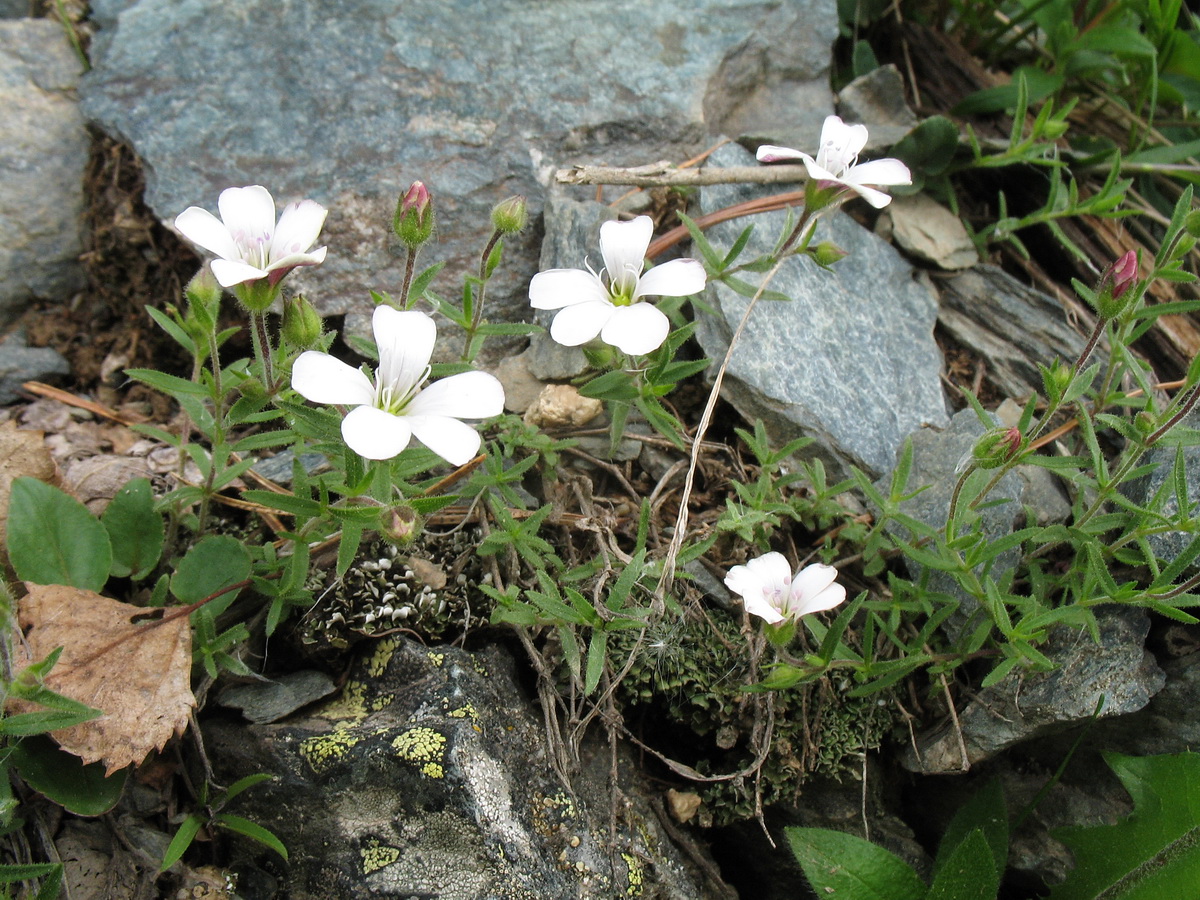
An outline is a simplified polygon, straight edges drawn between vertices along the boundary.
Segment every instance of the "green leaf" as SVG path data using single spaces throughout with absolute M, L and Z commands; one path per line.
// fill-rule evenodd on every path
M 21 776 L 32 788 L 71 812 L 83 816 L 99 816 L 113 809 L 120 798 L 130 769 L 126 768 L 110 777 L 105 777 L 105 766 L 100 762 L 84 765 L 79 757 L 60 749 L 56 743 L 47 737 L 31 737 L 21 741 L 13 747 L 9 759 Z
M 597 687 L 604 668 L 604 664 L 606 660 L 607 640 L 607 633 L 598 630 L 594 632 L 588 648 L 586 674 L 584 689 L 585 694 L 589 695 L 593 693 Z
M 107 531 L 112 550 L 112 561 L 109 574 L 115 577 L 132 577 L 135 581 L 147 576 L 156 565 L 162 552 L 165 531 L 162 516 L 154 508 L 154 499 L 149 479 L 137 477 L 121 488 L 102 514 L 101 521 Z
M 239 816 L 226 813 L 220 813 L 214 817 L 214 823 L 225 829 L 242 835 L 263 844 L 273 850 L 285 860 L 288 860 L 288 853 L 285 846 L 272 832 L 254 822 Z
M 927 887 L 908 864 L 887 850 L 854 835 L 825 829 L 788 827 L 785 831 L 790 848 L 819 897 L 828 895 L 848 900 L 923 900 Z
M 23 580 L 45 585 L 58 584 L 99 592 L 107 581 L 112 562 L 112 552 L 105 527 L 81 503 L 60 490 L 30 477 L 23 476 L 13 481 L 10 498 L 7 541 L 10 560 L 18 576 Z
M 639 392 L 629 373 L 623 370 L 614 370 L 592 380 L 580 389 L 580 394 L 585 397 L 606 400 L 631 402 L 639 397 Z
M 955 814 L 946 830 L 939 845 L 933 871 L 937 874 L 945 867 L 951 864 L 952 857 L 962 843 L 978 832 L 985 840 L 985 848 L 989 848 L 995 874 L 998 879 L 1003 873 L 1007 865 L 1009 834 L 1006 804 L 1001 783 L 998 779 L 993 779 L 971 797 Z
M 924 900 L 995 900 L 999 889 L 1000 876 L 995 867 L 992 851 L 981 829 L 973 829 L 955 848 L 938 871 Z
M 164 855 L 160 868 L 160 872 L 165 872 L 179 860 L 194 840 L 203 823 L 199 815 L 193 813 L 185 819 L 171 841 Z
M 241 541 L 229 535 L 206 536 L 189 550 L 180 562 L 171 580 L 171 592 L 181 603 L 189 604 L 210 596 L 234 584 L 247 580 L 251 572 L 251 562 L 249 553 Z M 230 592 L 208 606 L 213 616 L 217 615 L 232 602 L 235 592 Z
M 1069 846 L 1076 858 L 1076 867 L 1064 882 L 1051 890 L 1051 900 L 1092 900 L 1100 895 L 1122 900 L 1147 900 L 1195 896 L 1195 886 L 1200 883 L 1200 753 L 1185 753 L 1147 757 L 1129 757 L 1108 753 L 1104 758 L 1133 798 L 1135 812 L 1114 826 L 1062 828 L 1052 833 Z

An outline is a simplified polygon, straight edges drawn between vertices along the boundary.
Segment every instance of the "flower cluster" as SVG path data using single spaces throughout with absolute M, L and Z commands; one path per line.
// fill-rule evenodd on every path
M 822 564 L 809 565 L 794 575 L 786 558 L 778 552 L 770 552 L 731 569 L 725 579 L 726 586 L 732 591 L 742 597 L 746 611 L 773 625 L 796 620 L 806 614 L 828 610 L 842 603 L 846 597 L 846 589 L 835 582 L 838 573 L 836 568 Z
M 645 257 L 653 232 L 653 221 L 645 215 L 628 222 L 610 221 L 600 227 L 600 244 L 604 266 L 599 273 L 576 269 L 552 269 L 536 274 L 529 285 L 529 300 L 534 309 L 560 310 L 551 323 L 550 335 L 556 342 L 568 346 L 580 346 L 599 336 L 601 340 L 631 355 L 648 354 L 662 345 L 671 329 L 667 316 L 651 304 L 639 302 L 650 296 L 687 296 L 704 290 L 706 275 L 703 265 L 696 259 L 673 260 L 643 272 Z

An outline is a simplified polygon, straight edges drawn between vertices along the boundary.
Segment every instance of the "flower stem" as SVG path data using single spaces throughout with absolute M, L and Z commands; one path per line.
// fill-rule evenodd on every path
M 966 481 L 978 468 L 976 462 L 971 462 L 958 478 L 954 486 L 949 503 L 945 528 L 945 538 L 947 543 L 954 541 L 954 521 L 961 493 Z
M 406 264 L 401 293 L 401 309 L 406 310 L 411 308 L 409 293 L 413 278 L 417 253 L 417 249 L 410 247 L 407 251 Z
M 272 350 L 266 325 L 266 313 L 259 311 L 250 311 L 252 345 L 255 355 L 260 364 L 262 370 L 265 389 L 269 395 L 274 395 L 277 389 L 274 380 L 271 358 Z

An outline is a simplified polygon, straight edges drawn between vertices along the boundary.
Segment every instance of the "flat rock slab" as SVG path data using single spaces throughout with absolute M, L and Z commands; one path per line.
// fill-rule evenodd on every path
M 5 111 L 0 130 L 0 272 L 0 325 L 20 315 L 26 302 L 35 297 L 64 301 L 86 284 L 82 267 L 83 176 L 90 144 L 74 93 L 83 69 L 58 22 L 46 19 L 0 20 L 0 103 Z
M 452 298 L 460 292 L 460 275 L 477 267 L 492 205 L 511 194 L 527 194 L 534 216 L 541 212 L 540 194 L 557 164 L 588 161 L 627 164 L 688 156 L 712 134 L 782 122 L 815 131 L 833 103 L 826 80 L 837 19 L 833 0 L 762 4 L 736 0 L 637 2 L 503 0 L 483 6 L 470 0 L 299 0 L 287 3 L 228 3 L 221 0 L 96 0 L 91 13 L 100 27 L 82 96 L 85 113 L 107 131 L 128 140 L 147 167 L 147 203 L 166 221 L 193 203 L 214 210 L 220 189 L 233 185 L 263 183 L 280 201 L 310 196 L 330 209 L 323 239 L 331 248 L 326 264 L 295 274 L 293 287 L 310 295 L 323 314 L 354 313 L 348 328 L 361 331 L 371 306 L 366 289 L 398 291 L 404 262 L 389 227 L 396 200 L 413 179 L 429 184 L 438 216 L 437 239 L 425 262 L 450 262 L 433 289 Z M 508 261 L 492 284 L 490 318 L 526 319 L 528 280 L 536 270 L 538 235 L 533 229 L 508 243 Z
M 948 420 L 939 375 L 942 359 L 932 334 L 938 304 L 930 290 L 914 280 L 914 269 L 889 245 L 839 211 L 819 223 L 815 241 L 830 240 L 850 254 L 829 272 L 804 259 L 793 256 L 780 269 L 769 288 L 792 298 L 790 302 L 759 302 L 735 348 L 724 386 L 724 395 L 747 420 L 763 419 L 776 444 L 807 435 L 817 441 L 802 453 L 819 456 L 840 477 L 854 464 L 875 477 L 891 470 L 897 450 L 909 433 L 925 425 L 941 426 Z M 719 316 L 698 315 L 697 336 L 706 354 L 718 365 L 750 301 L 723 285 L 713 285 L 706 297 Z M 721 185 L 703 189 L 701 199 L 705 213 L 777 191 L 743 185 Z M 782 211 L 753 217 L 754 231 L 743 261 L 772 249 L 787 215 Z M 737 220 L 716 225 L 706 233 L 718 248 L 728 248 L 749 222 Z M 753 158 L 738 146 L 726 145 L 710 158 L 714 166 L 753 165 Z

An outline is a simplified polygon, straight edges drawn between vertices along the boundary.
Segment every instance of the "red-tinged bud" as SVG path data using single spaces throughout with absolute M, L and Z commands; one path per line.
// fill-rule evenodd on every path
M 816 263 L 824 268 L 828 268 L 847 256 L 849 253 L 831 242 L 825 241 L 818 244 L 813 251 L 813 258 Z
M 382 511 L 380 519 L 380 536 L 389 543 L 402 548 L 411 545 L 421 533 L 422 528 L 420 519 L 416 512 L 408 505 L 398 505 Z
M 997 427 L 986 432 L 977 442 L 972 451 L 973 462 L 979 469 L 995 469 L 1009 461 L 1022 449 L 1023 437 L 1018 427 Z
M 1096 308 L 1101 317 L 1107 319 L 1113 319 L 1123 311 L 1128 303 L 1122 301 L 1122 297 L 1136 281 L 1138 276 L 1137 252 L 1130 250 L 1107 267 L 1102 273 L 1096 289 Z
M 509 198 L 496 205 L 491 212 L 491 219 L 494 229 L 503 234 L 511 234 L 520 232 L 526 226 L 528 218 L 527 205 L 525 197 L 518 195 Z
M 422 182 L 416 180 L 400 200 L 394 217 L 393 226 L 395 232 L 402 242 L 411 250 L 415 250 L 428 241 L 432 234 L 434 221 L 431 197 L 428 190 Z

